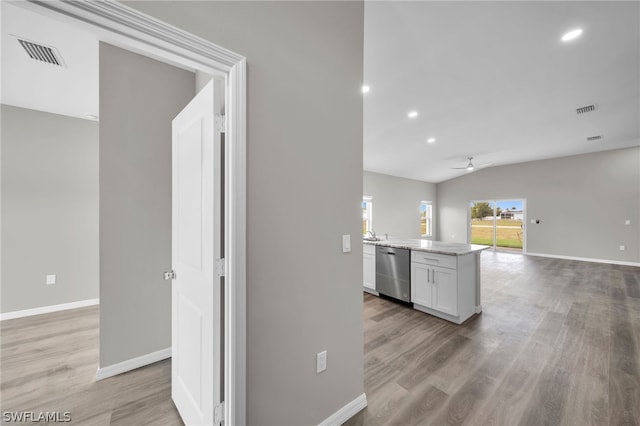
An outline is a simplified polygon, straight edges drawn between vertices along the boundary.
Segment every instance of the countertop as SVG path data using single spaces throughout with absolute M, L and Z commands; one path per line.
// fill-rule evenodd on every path
M 373 241 L 364 239 L 362 243 L 366 244 L 407 249 L 442 254 L 460 256 L 485 250 L 490 248 L 489 246 L 470 244 L 456 243 L 452 243 L 436 241 L 420 239 L 393 239 Z

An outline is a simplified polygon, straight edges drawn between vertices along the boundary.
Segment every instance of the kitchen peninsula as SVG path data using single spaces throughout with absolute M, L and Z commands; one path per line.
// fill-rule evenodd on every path
M 460 324 L 476 313 L 481 313 L 480 251 L 490 248 L 486 246 L 457 243 L 450 243 L 418 239 L 404 239 L 372 240 L 365 239 L 363 246 L 363 264 L 364 290 L 375 295 L 385 295 L 413 305 L 414 309 Z

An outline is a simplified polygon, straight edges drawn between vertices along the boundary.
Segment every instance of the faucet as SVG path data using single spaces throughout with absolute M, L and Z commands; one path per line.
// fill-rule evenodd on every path
M 371 239 L 375 240 L 376 239 L 376 235 L 375 231 L 371 230 L 367 231 L 367 234 L 371 236 Z

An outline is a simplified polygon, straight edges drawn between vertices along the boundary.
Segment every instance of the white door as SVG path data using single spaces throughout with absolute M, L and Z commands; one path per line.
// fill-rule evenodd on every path
M 214 411 L 221 401 L 221 283 L 215 272 L 215 261 L 221 254 L 221 224 L 220 133 L 214 126 L 214 113 L 219 110 L 214 103 L 214 85 L 212 80 L 183 110 L 172 122 L 172 265 L 175 275 L 172 284 L 172 397 L 186 425 L 214 425 Z
M 432 282 L 434 287 L 433 298 L 433 304 L 432 308 L 437 310 L 454 316 L 458 316 L 458 302 L 457 279 L 457 271 L 454 269 L 445 268 L 436 266 L 430 266 L 432 277 Z
M 428 265 L 412 262 L 411 265 L 411 302 L 430 308 L 432 307 L 432 287 L 430 275 L 431 271 Z

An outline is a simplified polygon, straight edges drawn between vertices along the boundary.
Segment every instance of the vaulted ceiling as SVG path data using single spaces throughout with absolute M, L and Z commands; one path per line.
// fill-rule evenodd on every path
M 456 2 L 366 2 L 365 9 L 364 83 L 371 88 L 364 96 L 364 170 L 433 182 L 439 182 L 468 172 L 452 167 L 464 167 L 473 156 L 475 165 L 500 165 L 639 145 L 640 89 L 640 2 Z M 562 35 L 575 27 L 584 30 L 581 36 L 569 42 L 561 42 Z M 596 104 L 595 111 L 577 115 L 577 108 Z M 414 119 L 407 116 L 410 110 L 419 113 Z M 597 140 L 586 140 L 594 136 L 604 136 Z

